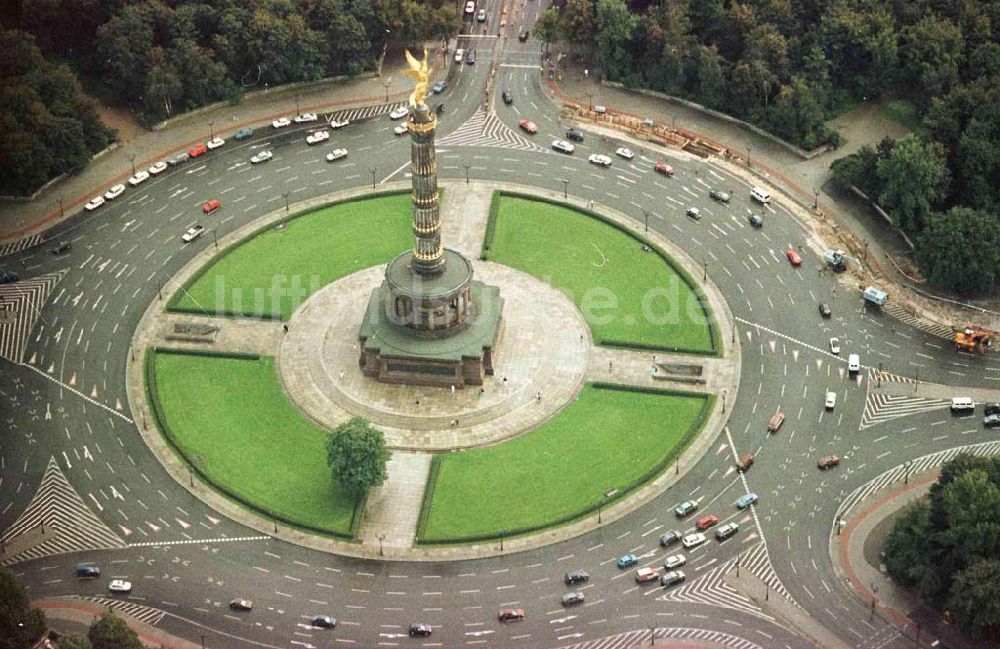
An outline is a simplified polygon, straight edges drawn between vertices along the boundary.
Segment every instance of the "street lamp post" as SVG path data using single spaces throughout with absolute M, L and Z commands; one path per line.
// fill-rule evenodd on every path
M 648 225 L 649 213 L 647 210 L 643 210 L 644 218 L 644 230 L 648 235 Z
M 289 204 L 289 199 L 290 193 L 285 191 L 282 195 L 285 201 L 286 213 L 290 210 Z
M 60 218 L 64 217 L 64 198 L 59 196 L 58 201 L 58 202 L 60 210 Z
M 722 412 L 725 413 L 726 409 L 726 405 L 727 389 L 723 388 L 722 403 Z
M 134 153 L 130 153 L 128 157 L 130 161 L 131 165 L 132 176 L 135 176 L 136 172 L 135 165 L 135 157 L 136 157 Z
M 470 180 L 469 173 L 471 165 L 467 164 L 464 164 L 463 166 L 465 170 L 465 175 L 466 183 L 469 184 Z
M 213 228 L 212 233 L 213 233 L 214 245 L 215 249 L 218 250 L 218 248 L 217 229 Z M 287 203 L 286 205 L 286 212 L 287 210 Z
M 877 388 L 880 388 L 882 379 L 882 375 L 883 369 L 882 363 L 880 360 L 878 371 Z
M 205 649 L 205 635 L 203 634 L 202 633 L 200 637 L 201 639 L 201 645 L 202 649 Z
M 383 547 L 383 542 L 385 538 L 385 533 L 380 533 L 375 536 L 379 542 L 379 556 L 384 556 Z
M 561 182 L 563 183 L 564 187 L 564 199 L 568 199 L 568 180 L 566 179 L 562 179 Z
M 215 138 L 214 137 L 214 120 L 210 120 L 209 124 L 210 126 L 210 140 Z
M 751 158 L 751 153 L 752 147 L 748 143 L 747 148 L 747 165 L 748 167 L 752 167 Z
M 606 502 L 618 492 L 617 488 L 607 488 L 602 494 L 602 498 L 599 502 L 598 509 L 598 524 L 600 525 L 602 522 L 602 509 Z
M 593 109 L 592 104 L 592 94 L 594 94 L 589 92 L 587 93 L 588 101 L 588 110 L 592 110 Z
M 877 599 L 878 587 L 872 582 L 872 596 L 870 617 L 870 621 L 873 621 L 877 605 Z
M 296 108 L 296 115 L 300 115 L 300 94 L 296 93 L 294 97 L 295 98 Z
M 377 169 L 373 165 L 369 170 L 372 176 L 372 185 L 373 191 L 376 187 L 376 173 Z
M 907 460 L 903 465 L 905 469 L 904 480 L 904 484 L 908 484 L 908 480 L 911 468 L 913 464 L 913 460 Z
M 703 281 L 707 281 L 707 260 L 703 260 Z
M 814 197 L 813 209 L 818 211 L 818 188 L 814 187 L 813 189 Z
M 389 103 L 389 88 L 391 84 L 392 80 L 391 76 L 383 79 L 382 83 L 384 87 L 385 91 L 385 103 Z
M 504 543 L 504 538 L 509 532 L 508 530 L 504 529 L 499 532 L 500 548 L 501 552 L 502 550 L 503 552 L 504 548 L 503 541 Z

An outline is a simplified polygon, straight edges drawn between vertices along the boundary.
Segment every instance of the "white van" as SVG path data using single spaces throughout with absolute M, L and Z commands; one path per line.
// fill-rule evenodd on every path
M 951 411 L 956 412 L 973 411 L 975 406 L 973 400 L 968 397 L 956 397 L 951 399 Z
M 771 196 L 768 190 L 762 187 L 756 186 L 751 189 L 751 198 L 763 204 L 769 203 L 771 199 Z
M 850 354 L 848 358 L 848 369 L 850 374 L 857 374 L 860 370 L 860 360 L 859 355 L 855 354 Z

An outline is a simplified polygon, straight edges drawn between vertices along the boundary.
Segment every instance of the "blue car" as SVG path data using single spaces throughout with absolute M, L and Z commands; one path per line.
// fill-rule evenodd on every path
M 239 130 L 233 135 L 236 140 L 243 140 L 253 135 L 253 128 L 244 128 Z
M 617 559 L 617 565 L 620 569 L 624 569 L 636 565 L 638 562 L 638 558 L 633 554 L 627 554 L 622 556 Z
M 431 89 L 432 94 L 438 94 L 442 92 L 446 88 L 447 84 L 447 80 L 440 80 L 434 84 Z
M 753 492 L 749 492 L 744 495 L 738 500 L 737 505 L 739 509 L 744 509 L 757 502 L 758 502 L 759 498 L 757 494 Z

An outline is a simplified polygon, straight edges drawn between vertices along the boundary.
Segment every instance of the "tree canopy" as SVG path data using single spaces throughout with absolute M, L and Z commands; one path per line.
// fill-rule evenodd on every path
M 0 649 L 26 649 L 39 639 L 45 630 L 45 620 L 42 611 L 30 608 L 28 596 L 23 585 L 14 574 L 5 568 L 0 568 Z
M 361 417 L 354 417 L 329 433 L 327 444 L 327 460 L 334 478 L 350 491 L 359 494 L 367 492 L 371 487 L 381 485 L 388 478 L 386 466 L 391 454 L 385 444 L 384 434 Z
M 932 486 L 928 498 L 913 505 L 896 520 L 883 549 L 888 573 L 903 587 L 915 591 L 932 605 L 950 611 L 965 630 L 975 633 L 1000 631 L 1000 496 L 1000 457 L 980 457 L 960 455 L 944 465 L 938 481 Z
M 88 632 L 88 637 L 92 649 L 144 649 L 135 631 L 130 628 L 122 618 L 112 614 L 103 616 L 92 624 Z

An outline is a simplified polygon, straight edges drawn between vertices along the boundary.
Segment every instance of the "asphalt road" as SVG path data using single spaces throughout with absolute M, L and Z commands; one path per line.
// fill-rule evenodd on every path
M 69 253 L 52 255 L 48 243 L 0 260 L 24 279 L 15 289 L 43 291 L 36 320 L 23 349 L 13 340 L 0 340 L 0 353 L 24 364 L 1 361 L 0 392 L 5 433 L 0 454 L 0 528 L 11 529 L 41 488 L 46 500 L 32 503 L 30 512 L 46 506 L 77 522 L 57 543 L 64 549 L 106 547 L 44 556 L 14 566 L 35 597 L 71 594 L 108 599 L 107 577 L 125 576 L 135 584 L 127 601 L 137 615 L 173 633 L 220 647 L 329 647 L 347 645 L 552 647 L 648 629 L 706 629 L 704 639 L 737 646 L 802 647 L 804 640 L 719 583 L 716 576 L 738 558 L 852 647 L 910 646 L 836 580 L 827 552 L 838 508 L 849 494 L 882 473 L 932 453 L 996 439 L 972 417 L 952 417 L 943 403 L 880 402 L 867 371 L 880 366 L 897 375 L 953 385 L 993 387 L 1000 365 L 994 358 L 959 355 L 942 339 L 863 307 L 857 287 L 837 284 L 807 244 L 806 228 L 779 204 L 766 207 L 764 228 L 751 229 L 746 218 L 754 210 L 746 183 L 697 158 L 639 148 L 631 162 L 613 155 L 620 143 L 587 132 L 572 156 L 553 153 L 548 146 L 565 132 L 541 85 L 539 42 L 517 40 L 518 32 L 531 27 L 541 2 L 519 3 L 502 28 L 499 2 L 491 1 L 486 26 L 473 21 L 459 46 L 477 51 L 477 64 L 450 62 L 443 110 L 438 136 L 440 176 L 445 179 L 498 179 L 561 191 L 624 211 L 684 246 L 728 298 L 743 350 L 741 385 L 726 430 L 710 453 L 659 499 L 615 522 L 562 544 L 492 559 L 447 563 L 374 562 L 317 553 L 257 534 L 214 513 L 173 481 L 152 457 L 124 405 L 129 338 L 145 307 L 199 248 L 283 204 L 354 187 L 405 179 L 410 140 L 393 134 L 387 106 L 349 113 L 352 123 L 315 148 L 304 143 L 316 124 L 258 128 L 253 138 L 226 146 L 155 177 L 93 213 L 81 213 L 48 237 L 73 243 Z M 652 567 L 680 548 L 660 549 L 657 537 L 667 530 L 692 531 L 695 518 L 707 513 L 741 526 L 735 538 L 686 551 L 688 583 L 671 589 L 638 585 L 613 560 L 630 551 Z M 580 568 L 591 571 L 583 606 L 562 608 L 563 572 Z M 72 567 L 83 559 L 102 563 L 100 580 L 78 581 Z M 521 606 L 528 612 L 523 623 L 499 624 L 495 613 L 501 606 Z M 679 521 L 671 509 L 686 498 L 699 500 L 699 513 Z M 180 234 L 197 222 L 212 230 L 192 244 L 182 244 Z M 735 472 L 734 457 L 753 451 L 758 462 L 746 475 Z M 835 470 L 818 473 L 816 458 L 835 453 L 845 459 Z M 308 621 L 320 613 L 340 620 L 336 630 L 313 629 Z M 230 612 L 227 602 L 237 595 L 255 600 L 253 612 Z M 854 379 L 847 374 L 846 354 L 859 353 L 866 370 Z M 432 637 L 411 639 L 406 630 L 415 621 L 434 625 Z M 766 419 L 780 409 L 788 418 L 779 434 L 767 434 Z M 734 502 L 749 490 L 761 495 L 758 505 L 741 511 Z M 205 217 L 199 208 L 207 198 L 220 198 L 224 209 Z M 322 159 L 334 146 L 350 149 L 348 158 L 331 164 Z M 652 172 L 655 161 L 669 161 L 677 173 L 669 178 Z M 610 169 L 587 164 L 589 153 L 611 155 Z M 533 119 L 540 129 L 533 137 L 517 129 L 520 118 Z M 708 199 L 711 187 L 732 192 L 729 205 Z M 249 165 L 250 156 L 267 148 L 275 157 L 263 165 Z M 821 319 L 816 307 L 821 300 L 833 304 L 833 318 Z M 797 249 L 803 266 L 791 267 L 783 251 Z M 822 406 L 828 389 L 838 394 L 832 413 Z M 832 335 L 841 340 L 841 355 L 828 352 Z M 703 211 L 699 222 L 684 216 L 691 205 Z M 511 89 L 513 104 L 498 101 L 501 89 Z M 62 278 L 45 293 L 44 276 Z

